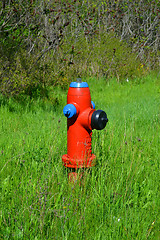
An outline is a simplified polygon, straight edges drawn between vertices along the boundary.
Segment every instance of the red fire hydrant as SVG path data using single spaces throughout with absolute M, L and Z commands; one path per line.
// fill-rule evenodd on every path
M 63 166 L 74 169 L 81 168 L 86 168 L 91 167 L 95 165 L 95 156 L 92 152 L 91 144 L 92 132 L 93 129 L 102 130 L 106 125 L 108 121 L 107 116 L 105 112 L 101 110 L 95 110 L 95 104 L 91 100 L 90 91 L 87 82 L 81 82 L 81 79 L 77 79 L 77 82 L 71 82 L 68 92 L 67 99 L 67 104 L 62 111 L 67 118 L 67 154 L 62 156 Z M 72 174 L 75 175 L 74 171 Z

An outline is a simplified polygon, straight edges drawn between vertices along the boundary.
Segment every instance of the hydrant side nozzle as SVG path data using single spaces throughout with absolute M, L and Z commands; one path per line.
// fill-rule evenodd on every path
M 91 118 L 91 125 L 92 129 L 100 130 L 104 129 L 108 121 L 108 120 L 107 116 L 105 112 L 101 110 L 96 110 L 98 111 L 94 111 Z
M 63 109 L 64 116 L 67 116 L 65 117 L 70 118 L 76 115 L 77 111 L 76 107 L 72 104 L 67 104 Z

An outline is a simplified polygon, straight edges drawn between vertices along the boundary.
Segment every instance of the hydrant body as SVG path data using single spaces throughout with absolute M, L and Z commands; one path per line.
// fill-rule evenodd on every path
M 90 92 L 87 82 L 72 82 L 69 88 L 67 98 L 67 104 L 62 111 L 67 118 L 67 154 L 62 156 L 62 160 L 65 167 L 74 168 L 74 169 L 91 167 L 95 165 L 95 156 L 92 152 L 91 144 L 92 134 L 92 129 L 103 129 L 108 121 L 107 116 L 105 112 L 101 110 L 96 111 L 94 103 L 91 100 Z

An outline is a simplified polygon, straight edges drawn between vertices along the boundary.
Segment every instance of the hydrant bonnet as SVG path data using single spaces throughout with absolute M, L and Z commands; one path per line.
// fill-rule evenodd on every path
M 88 82 L 71 82 L 70 87 L 75 88 L 88 88 L 89 87 L 87 83 Z

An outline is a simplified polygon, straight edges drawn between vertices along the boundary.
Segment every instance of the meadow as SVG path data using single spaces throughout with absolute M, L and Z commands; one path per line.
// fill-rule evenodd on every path
M 58 100 L 54 105 L 40 98 L 36 100 L 30 99 L 22 104 L 12 99 L 7 100 L 0 96 L 0 165 L 1 187 L 0 234 L 0 239 L 56 239 L 71 240 L 78 239 L 97 240 L 152 239 L 156 240 L 160 239 L 160 180 L 159 169 L 160 147 L 160 82 L 158 78 L 150 75 L 143 79 L 128 80 L 122 84 L 113 80 L 106 82 L 102 79 L 85 79 L 89 85 L 92 99 L 98 109 L 106 111 L 109 121 L 105 129 L 101 131 L 93 130 L 92 151 L 97 157 L 97 163 L 95 167 L 85 170 L 83 184 L 70 185 L 67 178 L 68 172 L 63 166 L 61 156 L 67 152 L 67 136 L 66 119 L 63 115 L 63 108 L 66 104 L 67 91 L 57 87 L 53 90 L 53 96 Z

